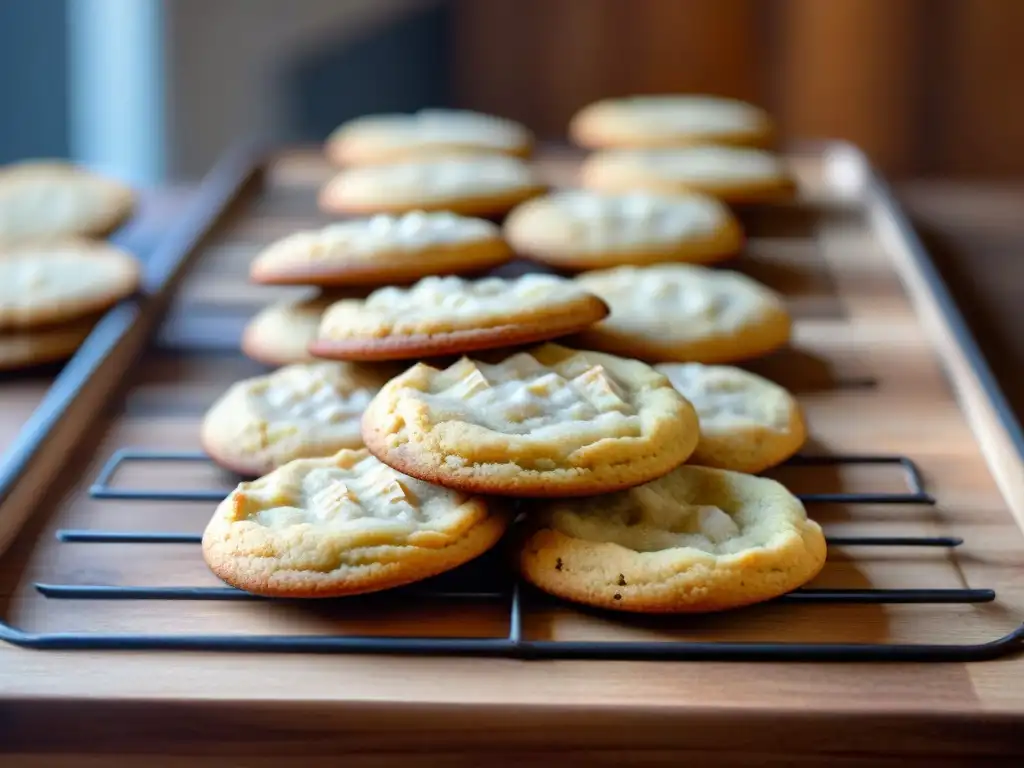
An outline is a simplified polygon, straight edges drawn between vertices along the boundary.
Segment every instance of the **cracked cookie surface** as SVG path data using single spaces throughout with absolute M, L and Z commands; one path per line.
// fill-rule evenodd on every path
M 311 350 L 320 357 L 349 360 L 388 360 L 449 355 L 543 341 L 580 330 L 605 317 L 609 312 L 604 302 L 572 281 L 550 275 L 528 274 L 512 279 L 490 277 L 470 282 L 457 277 L 427 277 L 410 288 L 390 287 L 379 289 L 363 300 L 343 300 L 327 308 Z
M 372 592 L 412 583 L 457 567 L 485 552 L 497 543 L 509 525 L 509 515 L 494 502 L 472 497 L 411 478 L 384 465 L 364 450 L 343 450 L 330 457 L 295 460 L 252 482 L 242 482 L 217 508 L 202 536 L 203 557 L 216 575 L 229 584 L 255 594 L 295 598 L 334 597 Z
M 698 433 L 696 412 L 664 376 L 643 363 L 598 353 L 580 352 L 549 343 L 493 363 L 465 358 L 442 370 L 420 363 L 384 385 L 363 415 L 362 432 L 367 447 L 384 462 L 407 474 L 460 490 L 515 496 L 569 496 L 599 493 L 637 485 L 669 471 L 687 459 L 696 445 Z
M 682 466 L 665 476 L 638 487 L 605 496 L 538 503 L 526 521 L 527 528 L 519 554 L 519 568 L 526 579 L 548 593 L 583 604 L 624 611 L 658 613 L 719 611 L 769 600 L 796 589 L 811 580 L 822 569 L 827 551 L 824 536 L 818 524 L 808 518 L 801 502 L 784 487 L 773 480 L 713 468 Z

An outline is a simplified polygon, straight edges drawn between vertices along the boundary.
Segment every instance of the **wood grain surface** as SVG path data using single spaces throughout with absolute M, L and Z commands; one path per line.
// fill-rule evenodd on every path
M 511 763 L 677 765 L 687 757 L 703 765 L 852 765 L 1010 765 L 1024 757 L 1024 657 L 977 664 L 670 663 L 231 653 L 35 651 L 0 645 L 0 744 L 10 755 L 87 753 L 97 765 L 114 754 L 144 756 L 150 765 L 177 765 L 176 758 L 261 766 L 273 756 L 340 759 L 351 765 L 475 765 L 499 753 Z M 862 193 L 854 162 L 823 164 L 818 156 L 793 157 L 804 197 L 797 205 L 740 211 L 750 237 L 748 250 L 735 264 L 785 295 L 797 321 L 793 347 L 751 366 L 797 392 L 812 431 L 808 454 L 905 454 L 919 466 L 936 505 L 809 505 L 829 535 L 957 535 L 966 541 L 959 550 L 835 547 L 815 587 L 994 588 L 998 599 L 986 605 L 766 605 L 716 616 L 650 620 L 578 611 L 531 593 L 526 600 L 524 632 L 533 639 L 749 640 L 914 643 L 976 643 L 1001 637 L 1024 618 L 1024 539 L 1016 517 L 1024 519 L 1020 459 L 1007 452 L 1007 437 L 899 237 Z M 505 636 L 509 616 L 502 604 L 389 599 L 317 603 L 46 599 L 34 589 L 35 582 L 148 586 L 217 586 L 194 544 L 69 544 L 55 540 L 59 528 L 201 532 L 214 503 L 92 500 L 86 490 L 112 451 L 123 447 L 198 450 L 198 423 L 206 407 L 233 381 L 263 370 L 237 353 L 238 335 L 246 319 L 270 300 L 297 292 L 246 283 L 247 264 L 260 246 L 285 233 L 324 222 L 314 205 L 317 188 L 331 173 L 315 152 L 281 155 L 197 255 L 154 347 L 128 372 L 107 370 L 110 380 L 129 377 L 125 401 L 110 405 L 99 428 L 0 563 L 3 620 L 27 631 Z M 784 468 L 774 473 L 797 492 L 903 491 L 907 478 L 889 467 Z M 118 487 L 229 489 L 236 480 L 203 463 L 156 463 L 126 465 L 113 482 Z M 571 182 L 577 157 L 554 152 L 540 162 L 554 183 Z

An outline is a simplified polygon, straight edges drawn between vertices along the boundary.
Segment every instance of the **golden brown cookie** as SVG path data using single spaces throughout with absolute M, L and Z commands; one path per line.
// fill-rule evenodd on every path
M 795 183 L 782 157 L 756 148 L 705 145 L 673 149 L 637 149 L 609 150 L 593 153 L 581 164 L 580 183 L 585 188 L 605 192 L 644 191 L 666 193 L 696 192 L 714 196 L 728 203 L 751 203 L 781 201 L 792 198 L 796 191 Z
M 469 216 L 497 216 L 505 214 L 516 205 L 545 191 L 547 187 L 527 164 L 516 158 L 499 155 L 456 155 L 375 166 L 354 167 L 342 171 L 325 185 L 319 196 L 320 207 L 329 213 L 359 215 L 386 213 L 395 214 L 418 210 L 434 211 L 443 210 Z
M 306 284 L 324 286 L 371 286 L 412 282 L 422 277 L 435 274 L 458 274 L 484 271 L 507 262 L 513 255 L 497 226 L 486 220 L 462 216 L 446 211 L 425 212 L 415 211 L 399 216 L 380 215 L 370 218 L 333 224 L 319 230 L 297 232 L 272 244 L 255 257 L 249 275 L 254 282 L 270 284 Z
M 549 343 L 491 364 L 464 358 L 442 371 L 421 363 L 387 383 L 375 397 L 363 415 L 362 434 L 368 449 L 386 464 L 420 479 L 469 492 L 528 497 L 589 495 L 638 485 L 671 470 L 690 457 L 698 438 L 697 417 L 691 405 L 673 389 L 668 379 L 641 362 L 596 353 L 580 352 Z
M 77 239 L 67 239 L 58 241 L 39 241 L 11 246 L 0 251 L 0 331 L 27 329 L 70 322 L 100 312 L 133 293 L 139 285 L 140 269 L 137 260 L 129 253 L 106 243 Z
M 347 360 L 373 361 L 445 356 L 487 349 L 515 346 L 551 339 L 581 330 L 606 316 L 609 309 L 600 299 L 566 279 L 550 275 L 528 274 L 510 279 L 492 277 L 470 282 L 457 277 L 427 277 L 409 289 L 393 287 L 379 289 L 364 300 L 355 299 L 339 301 L 325 312 L 317 338 L 309 348 L 318 357 Z
M 615 610 L 648 613 L 700 613 L 726 610 L 777 598 L 807 583 L 819 573 L 826 559 L 826 543 L 820 527 L 808 518 L 800 501 L 774 480 L 711 468 L 683 466 L 663 477 L 627 491 L 584 499 L 550 501 L 533 507 L 527 521 L 528 531 L 518 559 L 523 577 L 547 593 L 575 602 Z
M 667 262 L 711 263 L 731 257 L 743 246 L 743 233 L 737 220 L 725 205 L 710 196 L 694 194 L 663 194 L 643 192 L 603 193 L 585 190 L 566 190 L 530 200 L 514 209 L 504 223 L 505 237 L 517 253 L 558 268 L 576 270 Z
M 90 316 L 64 324 L 22 331 L 6 332 L 0 333 L 0 370 L 18 370 L 34 366 L 65 361 L 72 357 L 91 332 L 97 321 L 98 317 Z
M 426 579 L 468 562 L 496 545 L 507 528 L 510 516 L 493 501 L 468 496 L 396 473 L 362 450 L 344 450 L 331 457 L 296 460 L 255 481 L 241 483 L 217 508 L 202 537 L 203 556 L 212 571 L 226 583 L 253 594 L 290 598 L 336 597 L 381 591 Z
M 63 161 L 53 160 L 31 160 L 0 167 L 0 245 L 41 239 L 61 239 L 69 237 L 101 237 L 113 231 L 131 215 L 135 205 L 135 194 L 131 188 L 115 180 Z
M 308 351 L 309 344 L 315 340 L 323 313 L 331 305 L 345 298 L 355 298 L 365 296 L 367 290 L 335 291 L 320 293 L 306 299 L 282 301 L 269 305 L 252 317 L 244 329 L 241 339 L 241 349 L 246 356 L 263 364 L 275 367 L 298 363 L 312 362 L 317 359 Z
M 330 456 L 341 449 L 361 447 L 360 422 L 363 411 L 374 395 L 393 372 L 344 363 L 317 362 L 287 366 L 270 373 L 234 383 L 207 411 L 201 426 L 201 442 L 204 449 L 217 464 L 246 476 L 260 475 L 297 458 Z
M 688 461 L 693 464 L 751 473 L 757 473 L 783 462 L 797 452 L 806 440 L 806 429 L 801 410 L 794 397 L 782 387 L 758 375 L 730 366 L 710 366 L 697 363 L 656 364 L 655 369 L 667 376 L 677 390 L 692 403 L 697 412 L 700 425 L 700 438 L 696 449 Z
M 788 343 L 792 322 L 782 299 L 767 287 L 738 272 L 681 264 L 662 264 L 644 267 L 622 267 L 579 274 L 575 279 L 583 287 L 604 299 L 612 310 L 609 317 L 583 331 L 574 342 L 586 348 L 657 362 L 685 362 L 726 363 L 762 356 Z
M 604 99 L 584 107 L 570 120 L 569 135 L 576 144 L 591 149 L 658 147 L 672 147 L 702 144 L 765 146 L 771 142 L 774 132 L 774 122 L 763 109 L 742 101 L 714 96 L 686 94 L 666 94 Z
M 466 153 L 496 153 L 526 158 L 532 152 L 533 134 L 519 123 L 504 118 L 465 110 L 425 109 L 411 114 L 373 114 L 353 119 L 339 126 L 327 139 L 325 150 L 330 159 L 343 165 L 364 165 Z

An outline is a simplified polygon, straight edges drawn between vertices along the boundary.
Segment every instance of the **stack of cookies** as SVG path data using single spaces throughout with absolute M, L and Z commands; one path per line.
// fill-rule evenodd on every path
M 137 289 L 140 270 L 134 256 L 101 240 L 129 216 L 134 207 L 134 193 L 122 184 L 68 164 L 55 161 L 21 162 L 0 168 L 0 370 L 14 370 L 68 359 L 77 349 L 105 310 Z
M 451 570 L 507 539 L 521 575 L 543 591 L 574 602 L 636 612 L 712 612 L 770 599 L 802 585 L 819 573 L 825 558 L 824 536 L 795 497 L 775 481 L 755 475 L 795 454 L 806 438 L 801 410 L 790 392 L 733 364 L 773 351 L 789 341 L 790 320 L 780 296 L 740 273 L 710 266 L 739 252 L 744 237 L 721 186 L 702 189 L 632 185 L 547 192 L 524 163 L 532 140 L 520 125 L 474 113 L 434 111 L 414 115 L 363 118 L 341 127 L 326 143 L 330 159 L 346 166 L 321 192 L 322 207 L 361 218 L 286 237 L 255 257 L 250 275 L 257 281 L 314 285 L 335 293 L 287 310 L 302 321 L 301 343 L 266 332 L 268 312 L 253 321 L 244 343 L 252 355 L 284 366 L 270 374 L 237 383 L 214 404 L 203 423 L 202 442 L 214 461 L 257 480 L 241 483 L 218 507 L 202 538 L 205 560 L 222 580 L 256 594 L 295 597 L 342 596 L 389 589 Z M 572 123 L 573 137 L 610 142 L 627 135 L 665 142 L 659 109 L 623 116 L 596 105 Z M 729 127 L 732 113 L 712 108 L 708 117 L 667 120 L 735 147 L 761 134 Z M 557 273 L 500 277 L 487 273 L 518 255 Z

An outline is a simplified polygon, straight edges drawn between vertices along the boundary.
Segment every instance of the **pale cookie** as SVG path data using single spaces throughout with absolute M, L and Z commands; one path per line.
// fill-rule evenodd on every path
M 442 371 L 421 363 L 387 383 L 375 397 L 363 416 L 363 438 L 369 450 L 388 465 L 419 478 L 464 491 L 514 496 L 575 496 L 612 491 L 636 485 L 668 472 L 689 458 L 699 438 L 695 411 L 662 374 L 639 362 L 596 353 L 579 352 L 549 343 L 491 364 L 464 358 Z
M 138 262 L 131 254 L 106 243 L 74 239 L 26 243 L 0 250 L 0 331 L 31 328 L 72 321 L 102 311 L 134 292 L 139 285 L 140 273 Z
M 325 149 L 329 158 L 338 163 L 348 165 L 360 165 L 399 161 L 416 158 L 465 153 L 495 153 L 523 157 L 530 155 L 533 143 L 532 133 L 519 123 L 503 118 L 465 110 L 425 109 L 415 113 L 370 115 L 354 119 L 341 125 L 328 137 Z
M 546 187 L 527 164 L 516 158 L 498 155 L 472 155 L 413 160 L 389 165 L 356 167 L 342 171 L 325 185 L 319 196 L 320 207 L 329 213 L 361 215 L 383 213 L 399 213 L 415 210 L 445 210 L 465 215 L 494 216 L 505 214 L 517 204 L 544 192 Z
M 617 148 L 672 147 L 707 143 L 737 145 L 764 146 L 770 143 L 774 133 L 773 121 L 764 110 L 748 103 L 732 99 L 700 95 L 648 95 L 600 100 L 585 107 L 570 120 L 569 135 L 576 144 L 591 149 Z
M 793 396 L 783 388 L 764 378 L 741 369 L 729 366 L 708 366 L 698 363 L 670 363 L 655 365 L 655 369 L 667 376 L 675 388 L 692 403 L 697 412 L 700 425 L 700 440 L 688 463 L 749 473 L 758 473 L 788 459 L 802 447 L 806 438 L 806 428 L 800 407 Z
M 330 307 L 324 314 L 317 339 L 309 349 L 320 358 L 371 361 L 443 356 L 494 348 L 515 346 L 551 339 L 581 330 L 608 315 L 608 308 L 601 300 L 569 280 L 551 275 L 528 274 L 517 278 L 507 279 L 491 277 L 472 282 L 456 277 L 427 277 L 411 288 L 388 287 L 377 290 L 364 300 L 343 300 Z
M 310 284 L 323 286 L 376 285 L 411 282 L 428 275 L 479 272 L 501 265 L 512 257 L 512 251 L 503 239 L 499 228 L 491 222 L 443 211 L 414 211 L 398 216 L 380 214 L 370 218 L 333 224 L 319 230 L 297 232 L 274 243 L 258 254 L 251 265 L 250 276 L 255 282 L 271 284 Z
M 603 192 L 644 191 L 667 193 L 697 192 L 712 195 L 728 203 L 751 203 L 783 200 L 793 197 L 795 184 L 784 161 L 778 155 L 754 148 L 704 145 L 674 149 L 608 150 L 594 153 L 584 160 L 580 169 L 580 182 L 583 187 Z
M 743 244 L 743 234 L 739 223 L 727 207 L 713 197 L 695 194 L 661 194 L 644 192 L 602 193 L 584 190 L 567 190 L 531 200 L 517 207 L 504 222 L 506 239 L 517 253 L 558 268 L 585 269 L 676 261 L 709 264 L 735 255 Z
M 650 613 L 696 613 L 720 611 L 773 599 L 804 585 L 820 573 L 826 558 L 826 542 L 818 524 L 807 518 L 803 505 L 787 489 L 773 480 L 717 469 L 684 465 L 664 477 L 626 491 L 594 498 L 548 502 L 532 509 L 527 521 L 528 531 L 518 557 L 522 576 L 545 592 L 574 602 L 615 610 Z
M 296 460 L 255 481 L 241 483 L 218 507 L 203 534 L 202 547 L 205 560 L 213 572 L 226 583 L 251 593 L 274 597 L 297 598 L 336 597 L 380 591 L 420 581 L 460 566 L 494 547 L 507 529 L 510 517 L 492 501 L 468 496 L 402 475 L 379 462 L 365 450 L 342 450 L 332 457 Z
M 250 358 L 266 365 L 275 367 L 298 363 L 311 362 L 317 360 L 308 350 L 309 344 L 316 339 L 323 312 L 331 305 L 344 298 L 365 295 L 365 291 L 342 292 L 334 291 L 306 299 L 282 301 L 267 306 L 251 318 L 242 333 L 240 346 L 244 354 Z
M 91 332 L 97 321 L 97 317 L 88 317 L 61 325 L 22 331 L 0 333 L 0 370 L 8 371 L 22 369 L 50 363 L 62 362 L 72 357 Z
M 100 237 L 110 233 L 129 217 L 135 205 L 135 193 L 124 184 L 62 161 L 51 160 L 19 162 L 0 168 L 0 245 L 31 240 L 86 236 Z
M 650 361 L 720 363 L 733 362 L 765 355 L 787 343 L 791 332 L 791 319 L 781 298 L 765 286 L 738 272 L 681 264 L 664 264 L 645 267 L 624 267 L 584 273 L 575 278 L 580 285 L 605 300 L 611 310 L 611 316 L 581 332 L 578 342 L 583 347 Z
M 389 376 L 382 371 L 341 363 L 318 362 L 287 366 L 268 374 L 240 381 L 232 385 L 208 410 L 202 422 L 200 440 L 204 449 L 217 464 L 246 476 L 260 475 L 297 458 L 329 456 L 343 448 L 361 448 L 360 419 L 365 408 Z

